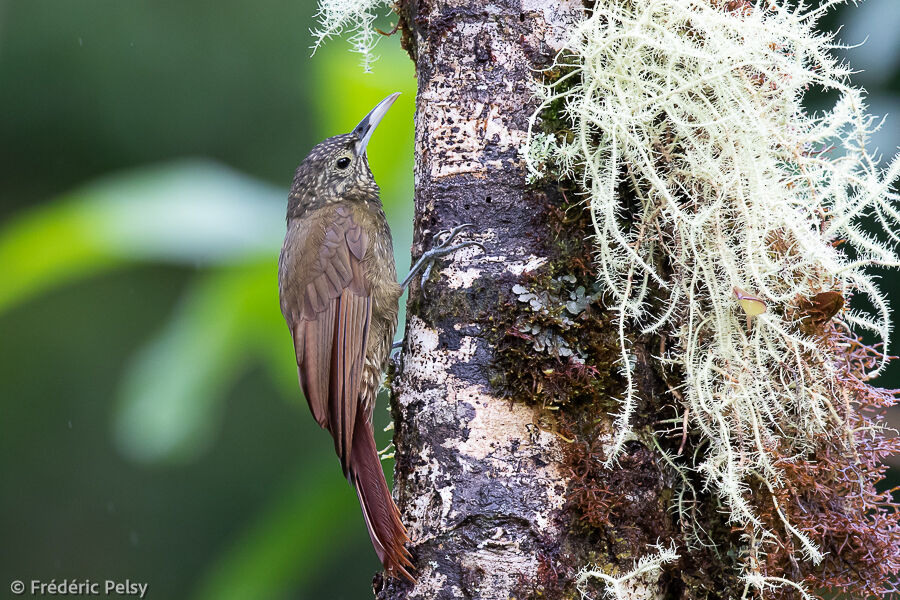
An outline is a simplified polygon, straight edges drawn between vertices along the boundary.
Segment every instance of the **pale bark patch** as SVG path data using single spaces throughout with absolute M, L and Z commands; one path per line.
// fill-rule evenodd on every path
M 415 316 L 410 316 L 407 332 L 408 349 L 403 358 L 406 369 L 421 384 L 428 384 L 449 385 L 447 371 L 449 367 L 460 362 L 467 362 L 475 353 L 475 338 L 466 336 L 460 339 L 460 346 L 459 350 L 439 349 L 439 332 L 426 326 L 422 320 Z
M 520 552 L 516 543 L 512 543 L 508 546 L 477 550 L 462 559 L 462 566 L 472 571 L 481 570 L 484 574 L 477 587 L 473 591 L 478 593 L 478 597 L 487 600 L 507 600 L 511 597 L 507 591 L 515 588 L 520 578 L 533 579 L 536 575 L 538 563 L 533 555 Z
M 477 279 L 482 275 L 484 269 L 465 266 L 472 263 L 476 256 L 484 252 L 477 246 L 469 246 L 459 250 L 454 253 L 452 261 L 448 260 L 444 269 L 442 269 L 442 273 L 447 279 L 447 284 L 450 289 L 463 289 L 470 288 Z
M 546 264 L 549 258 L 530 255 L 527 257 L 518 261 L 509 261 L 506 269 L 517 276 L 520 276 L 524 273 L 529 273 Z
M 534 28 L 532 36 L 535 42 L 545 45 L 554 52 L 561 50 L 571 35 L 572 24 L 580 20 L 584 13 L 584 3 L 580 0 L 559 0 L 555 2 L 547 2 L 543 0 L 522 0 L 522 12 L 540 13 L 534 20 Z

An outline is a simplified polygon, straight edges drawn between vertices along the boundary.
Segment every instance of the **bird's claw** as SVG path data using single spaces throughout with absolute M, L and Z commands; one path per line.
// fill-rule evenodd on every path
M 434 260 L 439 257 L 444 256 L 464 247 L 475 245 L 486 251 L 484 245 L 480 242 L 473 240 L 467 241 L 451 246 L 451 242 L 464 230 L 471 227 L 475 227 L 473 223 L 465 223 L 448 230 L 441 230 L 435 235 L 435 239 L 439 239 L 443 236 L 448 236 L 422 255 L 428 260 Z
M 464 241 L 457 244 L 452 244 L 453 240 L 465 229 L 474 227 L 474 223 L 465 223 L 448 230 L 441 230 L 435 235 L 435 239 L 444 238 L 429 250 L 424 252 L 401 285 L 405 288 L 409 285 L 412 278 L 419 269 L 425 267 L 420 282 L 423 288 L 431 273 L 434 263 L 437 259 L 469 246 L 477 246 L 486 251 L 485 246 L 480 242 L 473 240 Z
M 451 229 L 445 229 L 440 231 L 435 234 L 434 238 L 437 239 L 445 235 L 449 234 L 449 237 L 436 246 L 434 247 L 438 247 L 442 244 L 445 244 L 451 241 L 462 231 L 470 227 L 474 227 L 474 223 L 465 223 L 455 227 Z

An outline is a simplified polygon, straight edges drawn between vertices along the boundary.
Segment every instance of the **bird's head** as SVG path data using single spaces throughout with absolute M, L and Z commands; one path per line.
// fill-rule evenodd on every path
M 315 146 L 298 167 L 294 177 L 289 198 L 288 217 L 299 216 L 308 211 L 333 202 L 350 200 L 378 202 L 378 187 L 369 167 L 366 152 L 367 146 L 375 129 L 398 96 L 399 92 L 390 95 L 373 108 L 350 133 L 330 137 Z

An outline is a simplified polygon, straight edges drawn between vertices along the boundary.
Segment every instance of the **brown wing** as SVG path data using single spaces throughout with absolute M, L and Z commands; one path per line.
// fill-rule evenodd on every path
M 299 223 L 291 223 L 282 251 L 279 278 L 283 311 L 293 335 L 300 384 L 316 421 L 333 435 L 336 450 L 346 477 L 348 469 L 372 309 L 371 299 L 361 262 L 368 248 L 368 235 L 355 221 L 346 206 L 325 207 Z

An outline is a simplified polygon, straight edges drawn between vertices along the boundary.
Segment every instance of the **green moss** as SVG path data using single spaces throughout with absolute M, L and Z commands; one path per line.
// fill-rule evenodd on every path
M 552 410 L 583 404 L 599 409 L 611 409 L 615 404 L 612 397 L 621 386 L 614 370 L 619 355 L 615 337 L 609 327 L 609 317 L 602 305 L 591 258 L 590 244 L 586 239 L 589 223 L 582 206 L 568 203 L 563 195 L 562 205 L 549 207 L 546 218 L 549 230 L 548 261 L 538 270 L 525 275 L 502 296 L 492 312 L 491 331 L 497 351 L 492 383 L 505 396 L 512 400 L 533 403 Z

